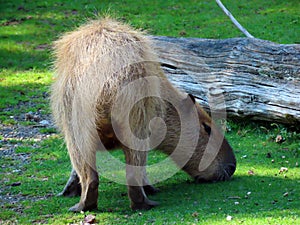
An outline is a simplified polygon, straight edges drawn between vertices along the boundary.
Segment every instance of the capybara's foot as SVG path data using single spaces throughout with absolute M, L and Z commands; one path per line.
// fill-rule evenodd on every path
M 131 209 L 136 210 L 148 210 L 158 205 L 158 202 L 152 201 L 148 199 L 142 186 L 128 186 L 128 195 L 131 201 Z
M 89 182 L 86 182 L 86 188 L 81 195 L 81 197 L 80 202 L 69 209 L 70 211 L 75 212 L 86 211 L 90 210 L 97 209 L 98 191 L 99 179 L 98 181 L 98 176 L 95 172 L 93 179 Z
M 76 204 L 73 207 L 69 208 L 69 211 L 74 212 L 88 211 L 97 209 L 97 203 L 95 203 L 88 205 L 84 204 L 80 202 Z
M 76 197 L 81 195 L 81 186 L 80 184 L 68 186 L 68 183 L 65 188 L 64 187 L 63 191 L 56 195 L 59 196 L 72 197 Z
M 159 189 L 154 187 L 155 186 L 149 185 L 147 185 L 143 187 L 144 189 L 144 193 L 145 191 L 146 195 L 153 195 L 161 191 Z
M 81 186 L 79 182 L 79 178 L 75 170 L 72 170 L 70 177 L 62 192 L 56 195 L 58 196 L 62 196 L 71 197 L 80 196 L 81 194 Z
M 131 202 L 131 209 L 134 210 L 148 210 L 158 205 L 159 205 L 159 203 L 154 201 L 152 201 L 148 199 L 146 201 L 139 203 L 137 203 Z

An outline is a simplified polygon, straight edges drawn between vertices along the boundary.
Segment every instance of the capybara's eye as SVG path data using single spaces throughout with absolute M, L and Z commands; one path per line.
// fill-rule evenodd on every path
M 204 123 L 202 123 L 204 127 L 204 128 L 208 135 L 212 134 L 211 133 L 211 127 Z

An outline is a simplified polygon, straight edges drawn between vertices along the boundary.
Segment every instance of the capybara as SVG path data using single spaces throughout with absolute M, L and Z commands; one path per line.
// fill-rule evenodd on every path
M 236 166 L 236 160 L 232 149 L 222 134 L 216 127 L 209 115 L 201 108 L 192 95 L 184 93 L 173 87 L 164 74 L 152 47 L 151 40 L 140 31 L 135 30 L 129 26 L 111 18 L 104 18 L 88 22 L 74 31 L 64 35 L 54 43 L 54 67 L 56 78 L 51 91 L 51 103 L 53 115 L 56 124 L 64 136 L 73 168 L 70 178 L 61 195 L 68 196 L 81 195 L 79 203 L 69 209 L 76 212 L 90 210 L 97 208 L 99 178 L 96 167 L 96 150 L 107 150 L 121 148 L 125 154 L 126 166 L 126 178 L 128 189 L 128 194 L 132 209 L 149 209 L 158 204 L 148 199 L 147 195 L 157 192 L 156 188 L 149 183 L 146 173 L 147 153 L 150 149 L 156 149 L 165 153 L 182 169 L 197 181 L 209 181 L 228 180 L 234 173 Z

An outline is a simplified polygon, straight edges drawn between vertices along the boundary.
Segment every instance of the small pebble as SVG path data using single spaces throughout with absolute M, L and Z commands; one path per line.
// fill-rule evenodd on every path
M 43 120 L 39 122 L 39 124 L 45 126 L 49 126 L 50 124 L 50 122 L 46 120 Z

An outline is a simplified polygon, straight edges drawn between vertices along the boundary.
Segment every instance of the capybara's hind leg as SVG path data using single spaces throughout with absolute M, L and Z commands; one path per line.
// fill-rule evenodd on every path
M 75 212 L 85 211 L 95 209 L 97 208 L 98 193 L 98 189 L 99 181 L 98 174 L 96 171 L 96 151 L 94 146 L 82 146 L 85 150 L 84 156 L 73 143 L 73 141 L 67 139 L 67 145 L 71 161 L 76 174 L 78 175 L 81 187 L 81 197 L 79 203 L 70 208 L 69 210 Z
M 124 148 L 124 150 L 126 161 L 126 176 L 128 188 L 128 195 L 131 202 L 131 205 L 130 205 L 133 210 L 147 210 L 159 204 L 157 202 L 149 200 L 147 197 L 143 187 L 144 179 L 144 172 L 146 161 L 147 156 L 145 151 L 137 151 L 126 148 Z
M 70 208 L 69 210 L 75 212 L 85 211 L 92 210 L 97 208 L 98 192 L 99 179 L 96 171 L 88 165 L 86 164 L 78 171 L 77 172 L 79 176 L 82 190 L 81 193 L 81 197 L 79 203 Z
M 64 196 L 69 197 L 80 196 L 81 194 L 81 184 L 80 186 L 79 178 L 75 170 L 73 168 L 72 170 L 69 179 L 62 192 L 61 192 L 56 196 Z

